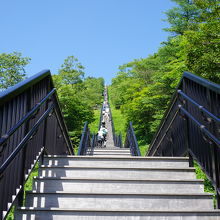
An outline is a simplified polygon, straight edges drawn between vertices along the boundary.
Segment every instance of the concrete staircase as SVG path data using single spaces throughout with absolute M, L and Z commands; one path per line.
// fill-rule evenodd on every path
M 110 121 L 106 121 L 106 126 L 108 130 L 107 144 L 107 148 L 95 148 L 92 156 L 47 156 L 44 161 L 44 164 L 40 166 L 39 177 L 35 177 L 32 192 L 28 192 L 26 196 L 26 207 L 17 208 L 15 219 L 20 220 L 38 219 L 73 220 L 181 220 L 220 220 L 220 212 L 213 209 L 213 204 L 212 195 L 204 192 L 203 180 L 197 180 L 195 174 L 195 169 L 188 166 L 188 158 L 148 157 L 131 157 L 129 149 L 119 148 L 114 147 L 112 129 Z M 104 96 L 106 101 L 107 95 Z
M 188 158 L 131 157 L 128 150 L 115 148 L 112 147 L 107 149 L 95 149 L 94 156 L 47 156 L 40 168 L 39 173 L 39 177 L 35 177 L 33 187 L 33 191 L 27 193 L 25 207 L 18 208 L 16 212 L 15 219 L 47 219 L 96 220 L 117 220 L 115 219 L 130 220 L 150 219 L 155 220 L 215 220 L 220 219 L 219 212 L 213 209 L 212 195 L 204 192 L 202 180 L 196 180 L 194 168 L 188 168 Z

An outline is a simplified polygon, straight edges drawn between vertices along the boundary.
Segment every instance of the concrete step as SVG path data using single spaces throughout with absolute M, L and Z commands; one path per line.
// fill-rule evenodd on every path
M 125 154 L 126 156 L 126 154 L 130 155 L 130 151 L 126 151 L 114 150 L 94 150 L 94 153 L 99 154 L 105 154 L 109 155 L 114 154 Z
M 73 179 L 67 178 L 38 178 L 38 177 L 34 179 L 33 190 L 43 193 L 44 192 L 55 192 L 59 191 L 77 193 L 83 192 L 86 193 L 139 193 L 139 194 L 156 192 L 159 193 L 200 193 L 204 192 L 203 181 L 201 180 L 146 180 L 142 181 L 138 180 L 115 180 L 93 179 L 77 179 L 71 178 Z
M 94 154 L 95 153 L 99 154 L 97 153 L 102 154 L 111 154 L 109 155 L 114 154 L 129 154 L 130 156 L 130 151 L 126 151 L 125 149 L 125 151 L 117 150 L 94 150 Z
M 92 156 L 94 157 L 88 156 L 76 156 L 68 157 L 59 156 L 55 157 L 45 157 L 44 162 L 45 165 L 71 166 L 78 167 L 82 166 L 87 167 L 112 167 L 143 168 L 148 168 L 152 167 L 159 168 L 159 167 L 164 168 L 187 168 L 189 167 L 188 163 L 188 158 L 172 158 L 150 157 L 120 157 L 122 156 L 116 157 L 106 157 Z
M 97 168 L 89 167 L 82 167 L 60 166 L 41 166 L 39 170 L 39 176 L 50 177 L 67 177 L 72 178 L 70 177 L 93 178 L 112 178 L 117 179 L 115 178 L 132 179 L 195 179 L 195 168 L 115 168 L 101 167 Z
M 116 148 L 116 149 L 99 148 L 95 148 L 93 152 L 93 155 L 104 155 L 109 156 L 113 155 L 112 156 L 116 155 L 123 156 L 130 156 L 131 154 L 130 155 L 130 150 L 125 149 L 121 150 Z
M 113 147 L 115 146 L 108 144 L 110 145 L 108 145 L 104 148 L 97 147 L 93 148 L 96 150 L 100 149 L 101 151 L 101 149 L 112 150 L 131 150 L 129 148 L 125 148 Z
M 115 148 L 111 149 L 105 148 L 95 148 L 94 151 L 97 152 L 104 152 L 102 151 L 107 152 L 129 152 L 130 154 L 130 149 L 124 148 L 125 149 L 121 148 Z
M 96 156 L 117 156 L 115 157 L 122 156 L 131 156 L 131 154 L 129 153 L 103 153 L 97 152 L 99 153 L 94 152 L 93 155 Z
M 117 158 L 120 157 L 124 157 L 131 158 L 132 156 L 133 155 L 125 154 L 127 155 L 123 154 L 94 154 L 94 156 L 99 157 L 104 157 L 102 156 L 110 157 L 108 156 Z
M 212 194 L 205 193 L 201 194 L 163 194 L 124 194 L 120 193 L 120 194 L 113 193 L 109 194 L 91 193 L 71 193 L 67 192 L 55 193 L 48 193 L 26 192 L 26 206 L 33 207 L 50 208 L 48 207 L 71 208 L 79 208 L 104 209 L 104 210 L 109 208 L 114 209 L 120 208 L 123 209 L 155 210 L 191 210 L 193 206 L 193 210 L 213 209 Z
M 216 210 L 210 211 L 211 210 L 196 211 L 192 210 L 186 211 L 181 210 L 169 211 L 162 211 L 158 210 L 154 211 L 148 210 L 140 210 L 136 209 L 128 210 L 121 210 L 117 209 L 113 210 L 97 210 L 99 209 L 93 210 L 88 208 L 87 210 L 77 209 L 75 208 L 69 209 L 49 208 L 51 209 L 43 208 L 36 208 L 22 207 L 17 210 L 15 214 L 15 220 L 37 220 L 35 219 L 42 220 L 48 219 L 59 220 L 118 220 L 219 220 L 220 211 Z

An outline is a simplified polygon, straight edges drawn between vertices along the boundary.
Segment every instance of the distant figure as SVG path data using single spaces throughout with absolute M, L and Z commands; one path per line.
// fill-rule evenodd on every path
M 101 124 L 101 127 L 105 127 L 105 121 L 103 120 Z
M 109 115 L 106 111 L 104 115 L 104 120 L 107 122 L 109 122 Z
M 105 110 L 105 112 L 109 113 L 109 107 L 106 107 Z
M 98 130 L 97 137 L 98 147 L 106 147 L 107 135 L 108 131 L 105 127 L 105 123 L 102 123 L 102 127 L 101 125 L 99 132 Z
M 107 136 L 108 132 L 107 128 L 104 127 L 106 126 L 102 126 L 100 129 L 100 132 L 101 130 L 104 138 L 104 141 L 107 141 Z
M 97 137 L 98 147 L 102 147 L 103 143 L 104 143 L 104 139 L 103 132 L 102 130 L 99 130 L 97 134 Z

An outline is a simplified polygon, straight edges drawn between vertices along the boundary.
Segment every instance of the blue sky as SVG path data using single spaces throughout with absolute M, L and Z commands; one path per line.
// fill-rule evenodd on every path
M 138 58 L 143 58 L 157 51 L 161 42 L 167 39 L 168 33 L 162 30 L 169 25 L 161 19 L 165 19 L 164 12 L 173 7 L 174 3 L 169 0 L 39 0 L 35 1 L 31 0 L 2 0 L 0 3 L 0 25 L 1 29 L 0 40 L 0 53 L 9 53 L 14 51 L 21 52 L 23 56 L 27 56 L 32 59 L 30 63 L 26 68 L 28 75 L 32 75 L 44 69 L 50 69 L 52 74 L 56 74 L 59 68 L 67 56 L 73 55 L 78 58 L 85 68 L 86 76 L 104 77 L 107 83 L 110 84 L 111 78 L 115 76 L 118 70 L 118 66 Z

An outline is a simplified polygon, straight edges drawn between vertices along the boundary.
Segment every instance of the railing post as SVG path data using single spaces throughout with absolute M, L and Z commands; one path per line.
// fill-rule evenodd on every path
M 184 118 L 185 124 L 185 141 L 188 155 L 189 159 L 189 167 L 194 167 L 194 163 L 193 158 L 190 152 L 190 144 L 189 129 L 189 120 L 187 116 Z
M 218 153 L 218 146 L 215 144 L 211 142 L 210 141 L 211 154 L 211 158 L 212 158 L 211 162 L 212 168 L 213 182 L 215 183 L 216 199 L 216 208 L 219 209 L 220 209 L 220 196 L 218 191 L 219 185 L 219 174 L 218 161 L 217 157 Z M 206 97 L 208 101 L 209 110 L 210 112 L 214 112 L 213 109 L 214 107 L 211 101 L 211 97 L 210 90 L 209 88 L 206 88 Z M 210 127 L 210 128 L 214 135 L 216 132 L 216 130 L 214 126 L 214 123 L 212 123 Z
M 25 165 L 26 161 L 26 152 L 27 144 L 22 151 L 22 163 L 21 167 L 22 167 L 21 169 L 22 171 L 20 175 L 21 175 L 21 185 L 22 187 L 19 193 L 17 198 L 18 206 L 23 206 L 24 190 L 25 177 L 26 173 L 25 175 L 26 168 L 25 170 L 26 163 Z M 32 91 L 33 87 L 31 87 L 29 92 L 27 92 L 26 101 L 27 105 L 26 112 L 29 112 L 31 108 L 31 103 Z M 30 122 L 31 119 L 30 119 L 26 122 L 25 127 L 25 135 L 27 134 L 29 130 L 29 126 Z
M 46 140 L 47 134 L 47 124 L 48 118 L 44 121 L 44 125 L 43 138 L 43 149 L 40 160 L 40 163 L 43 164 L 44 160 L 44 155 L 46 151 L 46 144 L 47 138 Z M 48 110 L 49 105 L 49 101 L 52 100 L 54 95 L 51 97 L 49 97 L 51 98 L 47 100 L 45 104 L 45 112 L 47 108 Z M 49 85 L 50 85 L 48 82 L 47 90 L 47 94 L 48 94 L 50 90 Z
M 187 116 L 184 117 L 185 125 L 185 139 L 186 147 L 189 159 L 189 167 L 194 167 L 194 161 L 192 156 L 190 152 L 190 143 L 189 128 L 189 120 Z M 186 83 L 184 78 L 183 77 L 183 81 L 182 88 L 183 86 L 183 91 L 185 94 L 187 89 L 186 87 Z M 186 110 L 189 111 L 188 106 L 188 102 L 185 98 L 183 101 L 183 105 L 184 105 Z M 178 98 L 179 100 L 179 96 L 178 94 Z
M 78 155 L 85 155 L 90 144 L 90 132 L 88 126 L 88 122 L 85 122 L 83 130 L 81 137 L 80 143 L 78 151 Z
M 213 182 L 215 183 L 216 199 L 216 208 L 219 209 L 220 209 L 220 196 L 218 191 L 219 185 L 219 173 L 217 156 L 217 152 L 218 146 L 217 147 L 214 143 L 210 143 L 211 152 L 212 164 L 213 178 Z
M 121 149 L 123 147 L 122 142 L 122 135 L 120 131 L 119 138 L 119 143 Z

